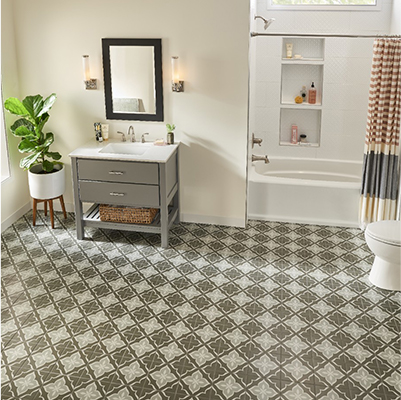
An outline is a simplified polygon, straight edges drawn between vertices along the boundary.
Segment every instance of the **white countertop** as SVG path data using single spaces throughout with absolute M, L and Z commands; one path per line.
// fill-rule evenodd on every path
M 130 161 L 149 162 L 166 163 L 178 148 L 180 142 L 178 142 L 173 145 L 155 146 L 151 141 L 143 144 L 139 142 L 132 143 L 130 142 L 122 142 L 121 140 L 111 139 L 102 142 L 98 142 L 94 139 L 82 146 L 76 149 L 69 154 L 69 157 L 76 158 L 88 158 L 92 159 L 115 160 Z M 108 145 L 114 143 L 141 148 L 145 147 L 148 149 L 141 155 L 133 154 L 111 153 L 99 152 Z

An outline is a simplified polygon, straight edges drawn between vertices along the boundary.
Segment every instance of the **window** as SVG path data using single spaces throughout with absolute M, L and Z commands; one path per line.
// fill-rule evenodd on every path
M 1 104 L 0 110 L 1 138 L 1 183 L 5 180 L 10 177 L 9 155 L 8 153 L 7 138 L 6 134 L 4 114 L 2 96 L 0 96 Z
M 329 11 L 338 10 L 356 10 L 363 11 L 370 10 L 372 11 L 380 9 L 380 0 L 267 0 L 268 4 L 268 9 L 289 10 L 331 10 Z

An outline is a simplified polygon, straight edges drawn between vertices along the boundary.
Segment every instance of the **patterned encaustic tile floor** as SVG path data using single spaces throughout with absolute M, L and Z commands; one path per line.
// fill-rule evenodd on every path
M 107 230 L 87 229 L 87 240 L 77 241 L 73 213 L 64 221 L 58 213 L 54 231 L 40 212 L 37 227 L 32 227 L 32 214 L 28 213 L 2 234 L 2 392 L 2 399 L 156 400 L 171 399 L 340 400 L 351 399 L 374 400 L 400 399 L 400 294 L 372 287 L 367 278 L 373 258 L 365 244 L 362 233 L 357 229 L 270 222 L 251 221 L 246 229 L 183 223 L 172 228 L 169 249 L 160 248 L 160 236 Z

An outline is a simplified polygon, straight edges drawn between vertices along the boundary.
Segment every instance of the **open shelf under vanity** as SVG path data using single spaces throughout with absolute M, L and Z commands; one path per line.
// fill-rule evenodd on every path
M 90 207 L 88 211 L 83 214 L 83 219 L 85 226 L 89 226 L 98 228 L 126 230 L 130 231 L 134 230 L 140 232 L 161 233 L 161 227 L 160 212 L 157 213 L 153 220 L 152 224 L 142 224 L 128 223 L 114 222 L 102 221 L 100 218 L 99 204 L 95 203 Z M 177 218 L 178 214 L 178 207 L 169 207 L 168 212 L 168 228 L 172 227 L 171 226 Z

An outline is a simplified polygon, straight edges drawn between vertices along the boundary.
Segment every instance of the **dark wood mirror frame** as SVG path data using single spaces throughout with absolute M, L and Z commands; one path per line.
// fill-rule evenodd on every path
M 164 121 L 163 104 L 162 68 L 162 39 L 116 39 L 102 38 L 103 65 L 105 98 L 106 112 L 106 119 L 117 120 L 159 121 Z M 152 46 L 154 50 L 155 98 L 156 96 L 155 103 L 156 111 L 154 114 L 144 113 L 134 113 L 114 112 L 113 108 L 112 95 L 111 66 L 110 59 L 110 46 Z

